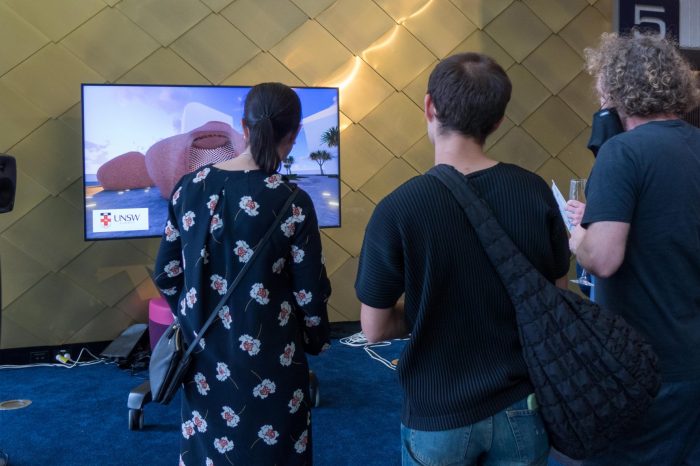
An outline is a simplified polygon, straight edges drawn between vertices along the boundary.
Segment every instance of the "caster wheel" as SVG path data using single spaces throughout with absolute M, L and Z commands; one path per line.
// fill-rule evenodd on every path
M 142 430 L 144 425 L 144 418 L 142 410 L 134 409 L 129 409 L 129 430 Z
M 318 407 L 320 404 L 320 398 L 319 385 L 318 380 L 314 373 L 310 371 L 309 376 L 310 385 L 309 386 L 309 391 L 311 407 Z

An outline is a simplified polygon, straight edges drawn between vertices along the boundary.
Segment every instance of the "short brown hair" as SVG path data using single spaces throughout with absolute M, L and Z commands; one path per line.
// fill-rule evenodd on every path
M 588 48 L 584 50 L 588 72 L 597 79 L 601 90 L 611 105 L 628 116 L 648 116 L 656 114 L 666 114 L 681 115 L 695 108 L 698 103 L 698 89 L 696 81 L 688 63 L 682 56 L 674 43 L 657 35 L 637 32 L 623 35 L 604 33 L 597 48 Z
M 489 56 L 477 53 L 461 53 L 443 59 L 430 74 L 427 91 L 434 104 L 441 130 L 452 130 L 473 138 L 483 144 L 486 138 L 495 128 L 497 123 L 502 119 L 511 96 L 512 86 L 509 78 L 501 66 Z

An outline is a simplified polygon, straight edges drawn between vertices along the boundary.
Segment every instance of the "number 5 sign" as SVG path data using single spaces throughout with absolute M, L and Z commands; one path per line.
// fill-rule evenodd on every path
M 633 29 L 656 33 L 664 37 L 669 36 L 677 41 L 683 54 L 689 59 L 695 70 L 700 69 L 700 0 L 618 0 L 615 3 L 614 22 L 618 32 L 623 33 L 628 32 Z
M 627 32 L 634 28 L 638 30 L 651 31 L 655 32 L 664 37 L 669 34 L 678 40 L 679 26 L 679 0 L 618 0 L 617 11 L 618 19 L 617 23 L 619 32 Z

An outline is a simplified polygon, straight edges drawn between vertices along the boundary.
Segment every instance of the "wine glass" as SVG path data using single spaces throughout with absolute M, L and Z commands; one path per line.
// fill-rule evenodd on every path
M 586 202 L 585 197 L 585 193 L 586 179 L 571 179 L 570 184 L 569 199 L 578 201 L 584 203 Z M 581 266 L 581 273 L 578 278 L 570 281 L 580 285 L 592 287 L 594 285 L 590 279 L 588 272 Z

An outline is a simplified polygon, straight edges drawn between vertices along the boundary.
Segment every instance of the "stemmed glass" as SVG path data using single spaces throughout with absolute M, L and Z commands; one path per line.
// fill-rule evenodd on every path
M 572 179 L 570 182 L 569 200 L 576 200 L 585 204 L 585 193 L 586 179 Z M 581 266 L 581 273 L 578 278 L 570 281 L 580 285 L 592 287 L 594 285 L 590 279 L 588 272 Z

